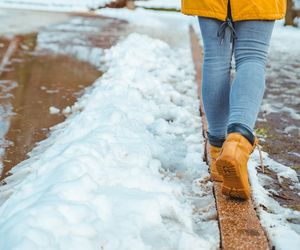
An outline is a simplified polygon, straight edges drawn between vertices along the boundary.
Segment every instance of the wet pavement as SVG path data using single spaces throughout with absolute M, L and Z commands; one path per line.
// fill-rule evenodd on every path
M 18 39 L 18 48 L 13 54 L 0 77 L 0 143 L 1 148 L 0 155 L 3 166 L 1 180 L 5 178 L 12 167 L 27 158 L 27 153 L 31 151 L 37 142 L 45 139 L 48 135 L 51 127 L 63 121 L 65 117 L 61 112 L 57 114 L 52 113 L 49 108 L 62 110 L 68 106 L 71 106 L 82 93 L 85 88 L 93 83 L 102 74 L 98 67 L 101 60 L 102 49 L 110 47 L 117 42 L 127 24 L 125 22 L 114 19 L 80 14 L 74 14 L 62 22 L 41 28 L 38 32 L 34 32 L 23 35 L 18 35 L 11 38 L 4 37 L 0 38 L 0 63 L 12 40 Z

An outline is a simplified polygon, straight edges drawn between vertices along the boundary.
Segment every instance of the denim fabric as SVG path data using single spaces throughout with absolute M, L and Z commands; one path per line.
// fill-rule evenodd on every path
M 217 35 L 220 26 L 223 22 L 212 18 L 198 17 L 203 40 L 204 50 L 202 93 L 203 103 L 208 122 L 208 130 L 210 135 L 215 137 L 222 138 L 226 137 L 227 129 L 228 125 L 235 123 L 241 124 L 252 131 L 254 127 L 262 100 L 265 88 L 265 70 L 269 45 L 274 24 L 274 21 L 260 20 L 239 21 L 233 23 L 236 34 L 236 38 L 231 44 L 232 32 L 228 26 L 223 37 Z M 234 79 L 230 78 L 231 63 L 233 55 L 235 60 L 235 67 L 236 71 Z

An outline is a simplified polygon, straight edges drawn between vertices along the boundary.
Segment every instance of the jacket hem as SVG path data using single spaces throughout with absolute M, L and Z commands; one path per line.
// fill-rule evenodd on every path
M 281 13 L 277 14 L 271 13 L 272 14 L 265 13 L 261 14 L 253 13 L 248 13 L 247 15 L 233 16 L 233 21 L 237 21 L 252 20 L 277 20 L 281 19 L 286 15 Z
M 256 12 L 257 13 L 249 13 L 241 15 L 235 16 L 234 14 L 232 17 L 233 21 L 253 20 L 277 20 L 282 19 L 285 15 L 285 13 L 275 13 L 277 14 L 271 13 L 262 13 L 260 14 Z M 196 9 L 183 8 L 182 7 L 181 12 L 186 15 L 192 15 L 205 17 L 217 19 L 222 21 L 226 21 L 227 13 L 221 13 L 215 12 L 203 11 Z
M 196 9 L 192 9 L 182 8 L 181 11 L 183 14 L 188 15 L 192 15 L 205 17 L 217 19 L 223 21 L 225 21 L 227 16 L 227 13 L 221 13 L 215 12 L 203 11 Z

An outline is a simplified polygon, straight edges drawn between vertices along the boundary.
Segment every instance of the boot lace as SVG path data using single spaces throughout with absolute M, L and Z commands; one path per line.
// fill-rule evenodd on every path
M 263 159 L 261 148 L 260 144 L 259 146 L 259 141 L 257 137 L 255 137 L 254 147 L 253 148 L 257 147 L 257 148 L 259 152 L 260 162 L 261 166 L 260 164 L 263 173 L 265 173 L 265 168 L 264 164 Z

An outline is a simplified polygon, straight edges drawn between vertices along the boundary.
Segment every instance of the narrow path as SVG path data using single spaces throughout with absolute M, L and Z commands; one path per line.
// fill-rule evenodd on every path
M 214 192 L 216 201 L 221 239 L 220 246 L 223 249 L 269 249 L 268 241 L 264 231 L 260 223 L 252 203 L 251 199 L 247 201 L 240 201 L 227 198 L 221 194 L 221 186 L 219 182 L 214 182 Z M 190 28 L 191 47 L 193 51 L 193 55 L 195 66 L 197 72 L 198 94 L 199 92 L 200 105 L 199 109 L 202 117 L 204 138 L 207 138 L 207 123 L 203 107 L 201 93 L 201 84 L 202 72 L 201 68 L 202 60 L 202 49 L 200 48 L 197 36 L 192 28 Z M 205 152 L 204 160 L 208 160 L 207 149 Z M 205 141 L 204 147 L 207 148 L 207 141 Z

